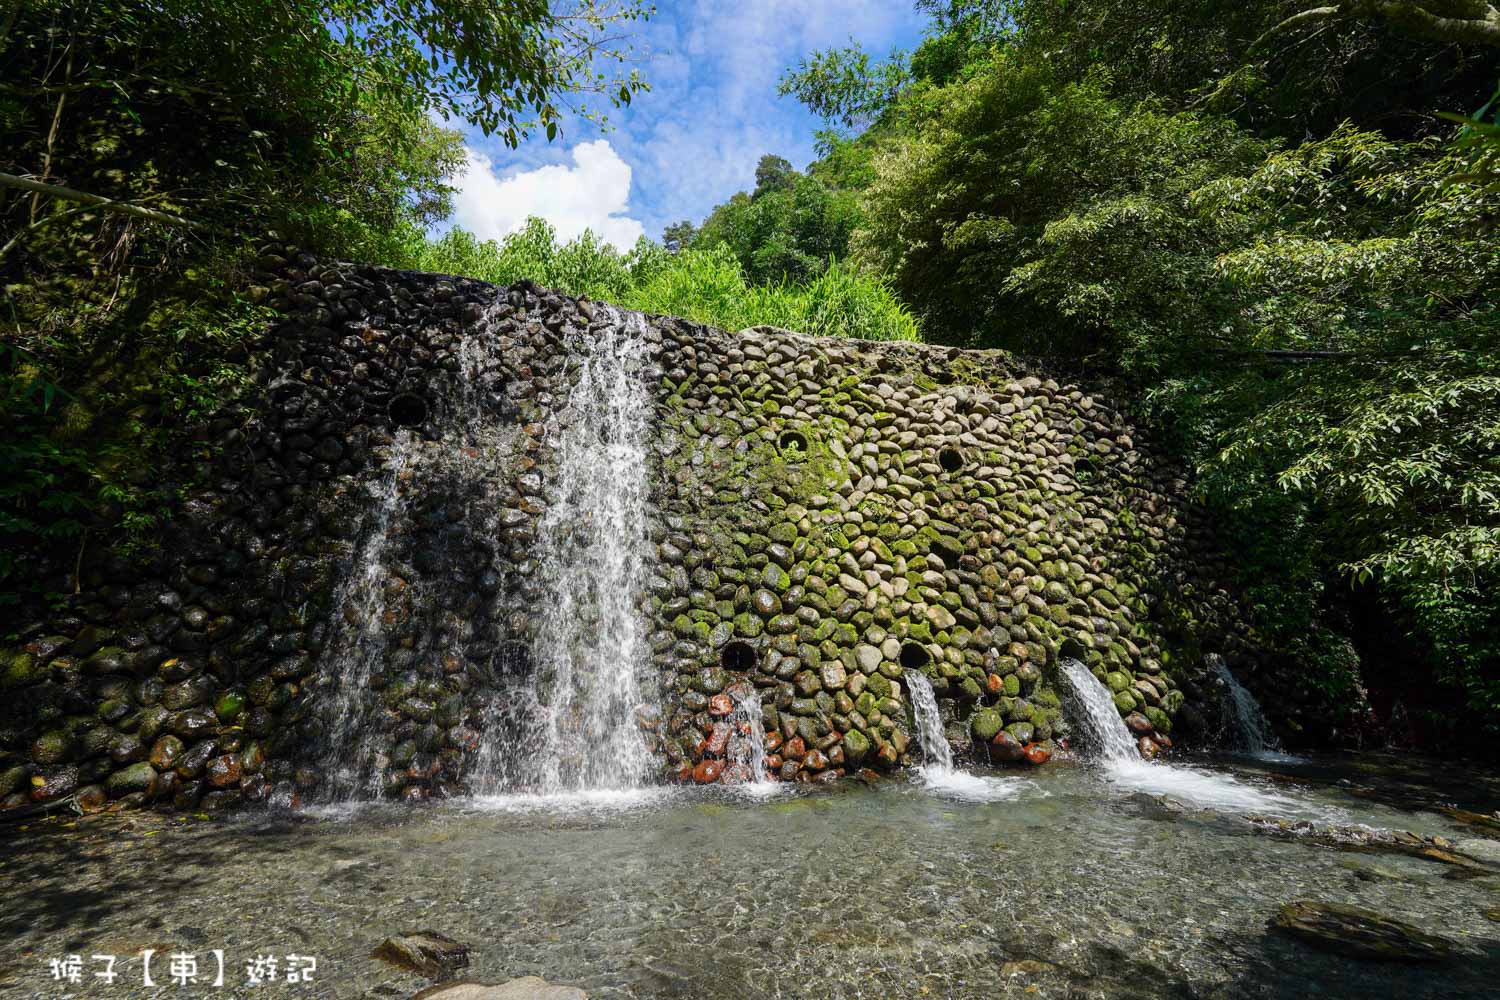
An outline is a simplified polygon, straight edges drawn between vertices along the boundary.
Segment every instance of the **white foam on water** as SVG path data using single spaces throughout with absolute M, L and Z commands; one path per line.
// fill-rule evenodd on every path
M 1061 664 L 1081 707 L 1081 721 L 1092 737 L 1096 759 L 1105 780 L 1113 787 L 1156 795 L 1162 795 L 1197 808 L 1302 818 L 1326 818 L 1333 811 L 1299 798 L 1265 792 L 1235 778 L 1191 766 L 1146 761 L 1139 756 L 1134 739 L 1118 714 L 1109 690 L 1083 664 L 1074 659 L 1062 659 Z
M 730 784 L 719 784 L 719 788 L 737 797 L 756 800 L 767 799 L 783 794 L 791 786 L 787 783 L 768 779 Z
M 1164 796 L 1194 807 L 1224 811 L 1305 818 L 1325 817 L 1335 811 L 1299 798 L 1267 792 L 1230 776 L 1186 765 L 1172 765 L 1142 760 L 1131 761 L 1109 760 L 1104 770 L 1105 781 L 1117 788 Z
M 519 793 L 476 796 L 462 801 L 465 809 L 478 812 L 523 814 L 531 813 L 620 812 L 645 807 L 672 796 L 674 790 L 664 786 L 639 786 L 583 789 L 545 794 L 529 794 Z
M 971 802 L 992 802 L 1010 800 L 1033 788 L 1032 782 L 1023 778 L 983 776 L 971 774 L 965 771 L 926 766 L 919 769 L 924 789 L 934 795 Z

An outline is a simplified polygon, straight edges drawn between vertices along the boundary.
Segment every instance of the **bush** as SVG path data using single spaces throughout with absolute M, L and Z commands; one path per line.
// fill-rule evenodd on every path
M 770 285 L 751 284 L 732 250 L 722 244 L 672 254 L 645 238 L 624 255 L 587 232 L 575 240 L 559 244 L 554 229 L 543 220 L 532 217 L 522 229 L 498 241 L 480 241 L 463 229 L 455 229 L 412 253 L 405 266 L 508 284 L 524 279 L 571 294 L 614 303 L 640 311 L 676 315 L 732 330 L 758 325 L 779 326 L 818 336 L 837 336 L 871 340 L 920 340 L 916 322 L 883 283 L 846 264 L 831 259 L 817 278 L 804 286 L 785 281 Z

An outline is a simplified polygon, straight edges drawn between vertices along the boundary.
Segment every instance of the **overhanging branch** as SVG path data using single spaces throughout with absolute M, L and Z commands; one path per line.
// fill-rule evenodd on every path
M 94 207 L 100 210 L 122 214 L 162 224 L 202 231 L 212 231 L 209 226 L 174 214 L 144 207 L 139 205 L 6 173 L 0 172 L 0 187 L 9 188 L 48 196 Z

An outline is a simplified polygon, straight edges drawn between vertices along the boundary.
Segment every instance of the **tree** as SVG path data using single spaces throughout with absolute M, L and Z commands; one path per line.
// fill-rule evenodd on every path
M 1270 28 L 1252 50 L 1274 35 L 1296 28 L 1302 28 L 1340 19 L 1385 19 L 1407 33 L 1441 42 L 1500 47 L 1500 7 L 1482 0 L 1426 0 L 1422 2 L 1407 0 L 1342 0 L 1337 3 L 1304 7 Z
M 756 184 L 751 197 L 758 198 L 767 193 L 789 190 L 798 174 L 789 161 L 779 156 L 766 154 L 759 160 L 755 173 Z
M 910 80 L 904 51 L 896 50 L 884 62 L 872 63 L 871 57 L 857 45 L 818 52 L 783 75 L 778 86 L 778 94 L 794 96 L 814 113 L 828 122 L 839 122 L 850 129 L 868 124 L 895 100 Z
M 721 244 L 729 249 L 751 282 L 770 285 L 785 280 L 802 284 L 817 278 L 828 268 L 830 260 L 847 255 L 850 235 L 860 216 L 855 194 L 837 191 L 819 179 L 795 172 L 781 157 L 766 156 L 761 161 L 756 192 L 750 196 L 741 191 L 713 210 L 694 237 L 694 245 L 706 247 Z
M 696 227 L 688 220 L 683 220 L 666 226 L 663 232 L 662 242 L 666 250 L 670 253 L 676 254 L 692 245 L 696 236 Z

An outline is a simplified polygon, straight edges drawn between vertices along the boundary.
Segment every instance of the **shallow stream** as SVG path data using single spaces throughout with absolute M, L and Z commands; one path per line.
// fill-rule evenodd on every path
M 763 793 L 673 788 L 549 799 L 492 798 L 422 806 L 344 806 L 297 814 L 261 812 L 214 820 L 131 815 L 39 823 L 0 840 L 0 996 L 410 997 L 428 982 L 367 957 L 384 936 L 417 929 L 440 932 L 472 949 L 466 978 L 494 982 L 529 974 L 583 986 L 596 998 L 1155 997 L 1482 997 L 1500 988 L 1500 873 L 1457 880 L 1452 866 L 1405 855 L 1337 850 L 1305 835 L 1269 835 L 1244 815 L 1441 834 L 1474 856 L 1500 862 L 1500 843 L 1433 810 L 1446 802 L 1483 813 L 1500 806 L 1500 784 L 1480 772 L 1389 757 L 1298 759 L 1218 759 L 1187 768 L 1104 771 L 1062 761 L 1026 774 L 970 767 L 943 781 L 909 778 Z M 1471 953 L 1463 960 L 1418 966 L 1338 958 L 1266 929 L 1279 906 L 1296 898 L 1362 905 L 1452 939 Z M 145 989 L 137 952 L 224 950 L 231 967 L 223 987 Z M 50 979 L 48 960 L 73 952 L 119 954 L 120 982 L 67 990 Z M 317 956 L 312 984 L 247 986 L 243 963 L 266 952 Z

